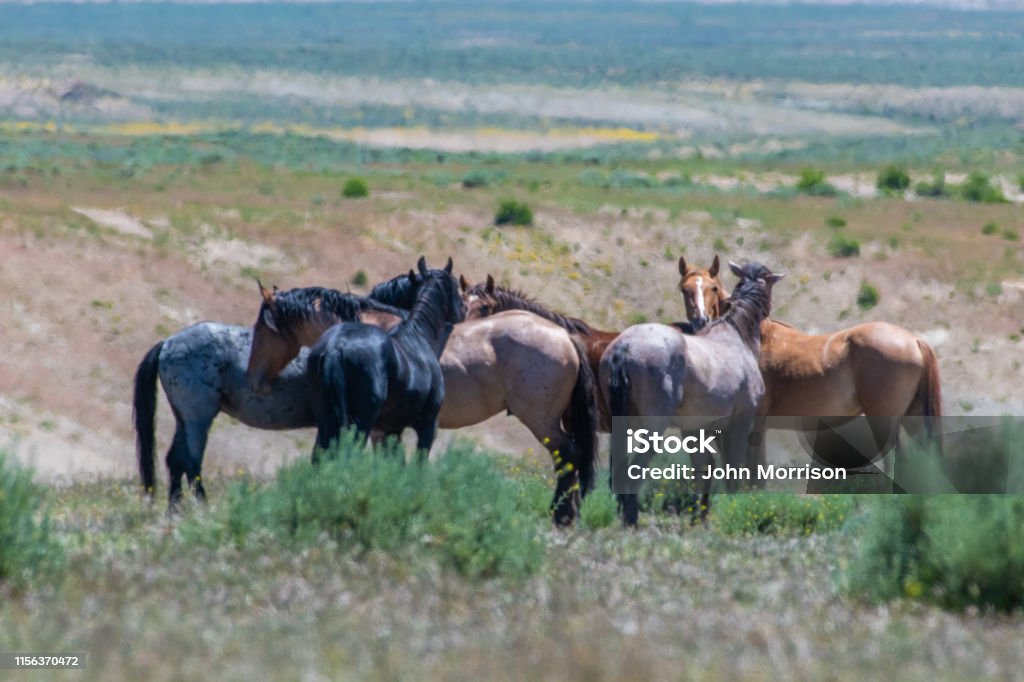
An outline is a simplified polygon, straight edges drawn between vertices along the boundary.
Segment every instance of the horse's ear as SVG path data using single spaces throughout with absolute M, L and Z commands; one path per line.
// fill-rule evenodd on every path
M 445 272 L 446 272 L 451 275 L 453 268 L 453 262 L 451 257 L 449 256 L 445 267 L 444 268 Z
M 720 267 L 720 263 L 718 254 L 715 254 L 714 258 L 710 267 L 708 271 L 710 276 L 713 278 L 717 277 L 719 272 Z
M 738 278 L 742 279 L 746 278 L 747 274 L 744 268 L 732 261 L 729 261 L 729 265 L 730 269 Z
M 417 262 L 417 267 L 421 275 L 427 275 L 427 267 L 425 257 L 421 256 Z
M 678 263 L 678 268 L 680 276 L 685 276 L 688 268 L 684 257 L 680 256 Z
M 469 284 L 464 275 L 460 273 L 459 280 L 459 284 L 462 291 L 464 292 L 469 289 Z
M 262 320 L 265 326 L 267 326 L 270 330 L 276 334 L 280 333 L 275 320 L 273 310 L 268 307 L 264 309 L 262 316 Z
M 772 285 L 786 276 L 786 273 L 770 273 L 763 279 L 770 285 Z
M 273 298 L 273 292 L 272 292 L 264 287 L 259 279 L 257 279 L 257 282 L 263 301 L 269 305 L 272 305 L 274 301 Z M 275 289 L 276 292 L 276 286 Z
M 492 295 L 494 292 L 495 287 L 495 283 L 494 279 L 492 275 L 488 274 L 486 282 L 485 290 L 487 294 Z

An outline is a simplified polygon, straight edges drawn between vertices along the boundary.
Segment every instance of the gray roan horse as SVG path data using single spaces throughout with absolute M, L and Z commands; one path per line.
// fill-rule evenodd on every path
M 551 453 L 558 478 L 553 505 L 554 521 L 561 526 L 572 522 L 577 514 L 580 497 L 591 488 L 596 450 L 596 420 L 594 379 L 583 348 L 559 327 L 528 312 L 512 311 L 480 320 L 463 322 L 454 326 L 439 363 L 445 380 L 445 397 L 439 416 L 439 427 L 449 429 L 461 428 L 481 422 L 504 411 L 518 418 Z M 277 366 L 295 357 L 302 345 L 312 345 L 337 319 L 329 303 L 295 290 L 270 296 L 263 308 L 274 311 L 268 319 L 261 313 L 254 328 L 262 349 L 278 358 L 269 363 Z M 408 276 L 398 277 L 374 288 L 371 297 L 405 309 L 412 306 L 419 276 L 411 272 Z M 290 319 L 287 333 L 277 317 Z M 275 324 L 276 333 L 266 322 Z
M 200 473 L 209 430 L 214 419 L 222 411 L 251 427 L 270 430 L 283 430 L 316 426 L 309 400 L 310 387 L 305 374 L 305 353 L 283 369 L 278 379 L 271 384 L 269 392 L 258 394 L 250 389 L 245 375 L 252 344 L 252 328 L 212 322 L 201 322 L 179 331 L 154 345 L 139 364 L 134 381 L 133 418 L 137 436 L 137 455 L 144 492 L 152 497 L 156 482 L 154 461 L 155 441 L 156 383 L 159 378 L 176 421 L 174 438 L 166 457 L 170 478 L 169 502 L 173 510 L 182 496 L 182 476 L 186 477 L 197 498 L 205 498 Z M 386 326 L 398 323 L 406 313 L 369 299 L 335 292 L 330 295 L 340 318 L 373 320 Z
M 730 268 L 741 279 L 732 296 L 730 309 L 725 315 L 710 323 L 696 336 L 681 334 L 677 328 L 659 324 L 639 324 L 626 329 L 607 348 L 599 366 L 599 384 L 606 397 L 612 416 L 678 417 L 732 417 L 729 441 L 723 454 L 727 463 L 738 465 L 744 462 L 748 437 L 765 389 L 758 365 L 760 346 L 760 324 L 770 313 L 771 287 L 784 275 L 774 274 L 761 264 L 755 262 L 742 267 L 730 262 Z M 636 495 L 621 495 L 620 503 L 626 525 L 636 525 L 639 508 Z M 701 515 L 706 515 L 710 499 L 708 482 L 702 494 Z

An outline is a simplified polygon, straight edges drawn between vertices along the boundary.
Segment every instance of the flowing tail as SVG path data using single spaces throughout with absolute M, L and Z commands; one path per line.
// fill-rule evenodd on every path
M 157 398 L 156 384 L 159 373 L 159 356 L 165 341 L 160 341 L 149 350 L 139 365 L 134 380 L 133 411 L 133 420 L 136 433 L 137 456 L 143 491 L 152 498 L 155 486 L 155 422 Z
M 339 353 L 327 351 L 310 358 L 310 363 L 314 366 L 316 374 L 316 388 L 320 405 L 318 421 L 317 447 L 328 450 L 335 440 L 339 438 L 343 429 L 348 428 L 349 422 L 345 376 L 342 359 Z
M 586 349 L 577 338 L 571 336 L 578 358 L 579 365 L 570 403 L 563 416 L 563 422 L 572 437 L 574 464 L 578 472 L 581 496 L 585 496 L 593 487 L 597 453 L 597 433 L 598 419 L 596 399 L 596 382 L 593 371 L 588 361 Z
M 622 344 L 614 346 L 609 362 L 610 375 L 609 380 L 609 427 L 611 423 L 611 418 L 615 416 L 631 416 L 631 408 L 629 401 L 630 381 L 625 369 L 624 354 L 625 350 Z M 637 494 L 619 494 L 618 499 L 620 512 L 627 527 L 636 527 L 638 522 L 639 508 L 639 500 Z M 611 463 L 614 472 L 615 463 Z
M 922 415 L 925 419 L 926 429 L 929 437 L 935 439 L 941 438 L 941 431 L 938 422 L 942 415 L 941 383 L 937 358 L 932 348 L 924 341 L 918 340 L 919 347 L 924 357 L 925 375 L 919 383 L 914 403 L 920 406 Z

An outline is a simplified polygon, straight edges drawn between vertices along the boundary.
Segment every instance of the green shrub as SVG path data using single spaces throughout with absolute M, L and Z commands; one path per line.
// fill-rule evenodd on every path
M 826 225 L 833 229 L 837 229 L 847 226 L 847 221 L 843 218 L 839 216 L 831 216 L 826 219 Z
M 656 179 L 646 173 L 638 171 L 620 170 L 614 170 L 609 179 L 609 184 L 611 187 L 632 189 L 641 188 L 649 188 L 655 186 L 657 183 Z
M 1018 186 L 1020 190 L 1020 191 L 1024 192 L 1024 173 L 1023 173 L 1018 176 Z
M 366 198 L 369 194 L 369 188 L 367 182 L 363 179 L 358 177 L 354 177 L 347 180 L 343 186 L 342 192 L 342 196 L 346 198 Z
M 880 294 L 877 288 L 866 281 L 863 281 L 859 290 L 856 301 L 858 306 L 863 310 L 868 310 L 876 306 L 880 299 Z
M 354 275 L 351 280 L 352 285 L 359 287 L 365 286 L 368 282 L 368 277 L 364 270 L 359 269 Z
M 900 166 L 890 165 L 881 171 L 878 175 L 876 185 L 878 189 L 884 192 L 890 192 L 895 193 L 905 191 L 910 185 L 910 177 L 906 170 Z
M 852 508 L 852 496 L 832 495 L 811 496 L 790 494 L 754 493 L 747 494 L 717 495 L 711 508 L 712 521 L 716 529 L 727 535 L 808 535 L 812 533 L 837 530 L 843 526 Z
M 322 534 L 330 535 L 342 548 L 368 549 L 429 555 L 467 577 L 521 577 L 533 573 L 542 563 L 545 547 L 540 530 L 546 526 L 523 506 L 516 483 L 502 475 L 490 457 L 463 445 L 452 446 L 437 462 L 405 464 L 400 444 L 393 443 L 370 451 L 357 445 L 349 433 L 317 466 L 303 460 L 282 469 L 274 483 L 262 488 L 246 482 L 232 487 L 222 532 L 236 542 L 243 542 L 263 529 L 284 540 L 304 545 L 315 543 Z
M 580 510 L 580 523 L 582 527 L 593 530 L 609 527 L 616 521 L 618 514 L 617 500 L 615 495 L 611 492 L 610 488 L 599 484 L 584 498 Z
M 983 225 L 981 230 L 982 234 L 987 235 L 992 235 L 997 233 L 998 229 L 997 223 L 993 221 L 989 221 Z
M 524 226 L 533 224 L 533 215 L 529 206 L 524 203 L 509 199 L 501 202 L 495 215 L 494 222 L 495 225 L 517 225 Z
M 0 450 L 0 584 L 7 583 L 22 587 L 34 575 L 41 574 L 57 566 L 61 558 L 60 548 L 51 536 L 49 521 L 42 509 L 43 491 L 33 483 L 31 471 L 19 466 L 5 453 Z
M 854 238 L 842 233 L 836 233 L 830 240 L 828 244 L 828 251 L 833 257 L 840 258 L 846 258 L 859 256 L 860 252 L 860 246 L 859 241 Z
M 974 495 L 967 496 L 916 496 L 875 498 L 861 517 L 851 520 L 851 531 L 859 540 L 855 557 L 848 565 L 844 575 L 845 589 L 853 594 L 875 601 L 906 597 L 958 608 L 974 605 L 1008 611 L 1024 607 L 1024 498 L 1017 496 Z
M 923 181 L 919 182 L 915 187 L 915 193 L 922 197 L 936 198 L 949 197 L 949 192 L 945 184 L 944 174 L 940 172 L 936 172 L 931 182 Z
M 1003 293 L 1003 288 L 1000 282 L 991 282 L 986 285 L 985 291 L 988 295 L 993 297 L 997 297 Z
M 838 193 L 836 189 L 826 181 L 826 175 L 823 170 L 812 168 L 805 168 L 801 172 L 796 188 L 803 193 L 815 196 L 834 196 Z
M 584 187 L 589 187 L 606 188 L 610 186 L 610 181 L 606 173 L 596 168 L 587 168 L 576 175 L 577 182 Z
M 988 176 L 982 172 L 976 171 L 970 174 L 967 179 L 959 188 L 959 192 L 962 197 L 968 201 L 984 203 L 1004 203 L 1007 201 L 1001 190 L 992 184 Z
M 466 173 L 461 180 L 462 187 L 468 189 L 490 186 L 492 180 L 491 175 L 486 170 L 478 169 L 473 169 Z
M 1003 239 L 1010 241 L 1019 241 L 1020 237 L 1019 232 L 1012 228 L 1007 227 L 1003 231 L 1002 235 Z

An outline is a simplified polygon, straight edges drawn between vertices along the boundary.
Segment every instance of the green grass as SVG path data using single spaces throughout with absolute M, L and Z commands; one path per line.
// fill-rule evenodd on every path
M 34 579 L 48 580 L 62 560 L 62 547 L 54 540 L 52 524 L 42 505 L 42 488 L 33 483 L 31 471 L 19 465 L 4 451 L 0 449 L 0 586 L 7 584 L 22 588 Z

